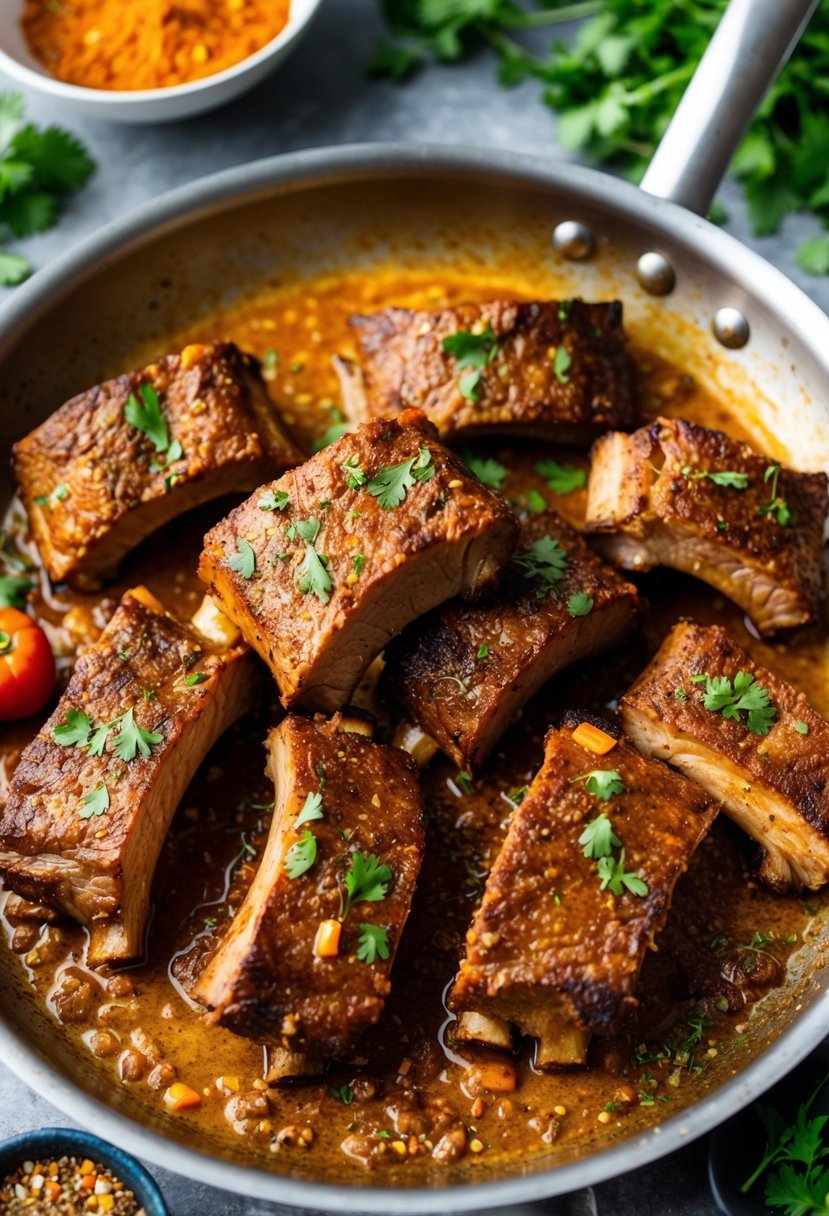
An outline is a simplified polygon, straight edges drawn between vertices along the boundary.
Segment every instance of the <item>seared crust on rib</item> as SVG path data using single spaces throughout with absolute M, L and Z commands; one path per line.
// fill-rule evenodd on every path
M 198 572 L 250 643 L 266 661 L 278 682 L 284 706 L 333 711 L 344 706 L 374 657 L 412 620 L 454 595 L 476 595 L 494 581 L 514 547 L 519 525 L 504 500 L 484 487 L 455 456 L 439 443 L 436 430 L 419 411 L 406 411 L 396 419 L 369 423 L 323 450 L 299 467 L 254 495 L 207 534 Z M 404 500 L 390 510 L 382 507 L 366 486 L 381 468 L 429 456 L 435 473 L 407 489 Z M 324 559 L 331 585 L 327 601 L 300 587 L 309 546 L 295 530 L 311 518 L 320 522 L 313 550 Z M 251 546 L 257 564 L 251 579 L 228 567 L 242 541 Z M 289 496 L 283 509 L 267 511 L 258 506 L 266 492 Z M 348 468 L 359 469 L 364 481 L 353 490 L 348 487 Z
M 824 589 L 823 534 L 829 500 L 825 473 L 802 473 L 781 467 L 777 475 L 777 499 L 791 515 L 790 523 L 780 523 L 781 511 L 770 511 L 774 464 L 745 444 L 717 431 L 681 420 L 660 418 L 631 435 L 614 433 L 603 436 L 594 444 L 588 494 L 586 530 L 595 534 L 603 554 L 625 569 L 646 570 L 661 564 L 689 573 L 714 586 L 746 611 L 763 635 L 813 620 Z M 743 488 L 717 484 L 707 474 L 737 473 L 748 484 Z
M 510 433 L 566 443 L 586 443 L 609 427 L 626 428 L 635 424 L 634 397 L 622 323 L 622 304 L 617 302 L 591 304 L 575 300 L 525 303 L 509 301 L 465 305 L 435 313 L 394 308 L 350 319 L 360 348 L 365 399 L 365 417 L 383 416 L 409 406 L 423 409 L 447 439 L 491 433 Z M 452 355 L 443 350 L 442 340 L 461 331 L 482 334 L 489 326 L 498 344 L 498 355 L 483 368 L 471 401 L 458 386 L 465 370 Z M 349 381 L 352 409 L 359 384 L 352 374 Z M 559 347 L 567 352 L 555 364 Z
M 81 654 L 65 694 L 35 739 L 26 747 L 11 780 L 7 803 L 0 816 L 0 872 L 7 886 L 27 898 L 59 908 L 90 929 L 89 961 L 93 964 L 136 957 L 141 952 L 154 868 L 170 822 L 191 777 L 219 735 L 250 706 L 255 683 L 250 652 L 242 645 L 215 648 L 203 636 L 171 616 L 144 587 L 127 592 L 97 643 Z M 55 740 L 54 728 L 66 725 L 71 710 L 85 714 L 95 727 L 109 723 L 131 709 L 137 726 L 161 736 L 146 757 L 139 752 L 128 762 L 116 755 L 117 727 L 109 732 L 100 756 L 80 744 L 64 746 Z M 109 799 L 108 810 L 85 818 L 82 798 L 103 786 Z M 204 677 L 188 686 L 187 675 Z
M 275 783 L 276 803 L 270 833 L 256 877 L 228 932 L 193 989 L 195 997 L 214 1010 L 214 1019 L 238 1034 L 314 1057 L 340 1057 L 348 1052 L 362 1032 L 379 1018 L 390 987 L 389 975 L 414 892 L 424 846 L 423 810 L 416 766 L 406 754 L 340 728 L 340 722 L 289 716 L 268 736 L 268 770 Z M 353 903 L 343 922 L 338 955 L 318 958 L 314 948 L 319 923 L 343 915 L 344 876 L 356 851 L 389 867 L 392 875 L 384 898 Z M 386 929 L 390 957 L 369 963 L 356 957 L 363 923 Z M 286 855 L 307 830 L 316 840 L 316 862 L 304 873 L 291 879 L 285 868 Z M 320 793 L 322 817 L 295 826 L 309 795 Z
M 14 472 L 41 557 L 51 579 L 89 590 L 114 573 L 123 557 L 146 537 L 186 509 L 227 493 L 248 490 L 280 471 L 299 463 L 304 457 L 283 428 L 267 396 L 256 361 L 229 343 L 188 346 L 179 354 L 165 356 L 144 369 L 117 377 L 74 397 L 14 447 Z M 181 458 L 168 462 L 145 433 L 125 420 L 124 410 L 130 396 L 140 395 L 141 385 L 150 385 L 157 394 L 171 442 L 181 444 Z
M 503 847 L 487 880 L 483 899 L 467 939 L 467 951 L 450 996 L 450 1008 L 504 1018 L 540 1041 L 538 1063 L 574 1062 L 583 1057 L 588 1033 L 612 1033 L 636 1002 L 633 992 L 644 954 L 666 919 L 674 886 L 717 812 L 699 787 L 640 754 L 623 739 L 600 759 L 572 739 L 576 719 L 546 736 L 544 762 L 520 806 L 514 812 Z M 645 881 L 649 892 L 642 897 L 625 890 L 619 897 L 602 888 L 595 860 L 586 857 L 579 836 L 601 814 L 607 816 L 625 851 L 624 869 Z M 599 769 L 615 771 L 624 783 L 625 791 L 604 802 L 586 789 L 585 775 Z
M 471 606 L 455 600 L 435 610 L 425 621 L 415 623 L 387 652 L 386 676 L 392 700 L 461 767 L 478 769 L 503 732 L 543 683 L 565 666 L 619 645 L 633 628 L 641 606 L 636 589 L 592 553 L 581 537 L 552 510 L 532 516 L 522 523 L 518 555 L 546 536 L 558 542 L 568 556 L 562 579 L 549 590 L 512 562 L 505 570 L 497 591 Z M 590 597 L 594 603 L 588 615 L 573 616 L 567 608 L 570 597 L 580 592 Z
M 804 887 L 817 889 L 829 880 L 829 725 L 790 684 L 758 664 L 719 627 L 680 623 L 673 629 L 654 658 L 622 700 L 621 710 L 626 730 L 642 750 L 677 767 L 722 802 L 725 812 L 761 846 L 760 878 L 779 893 Z M 754 676 L 755 683 L 766 689 L 777 715 L 766 737 L 752 732 L 741 722 L 704 708 L 705 684 L 694 683 L 693 676 L 726 677 L 732 681 L 740 671 Z

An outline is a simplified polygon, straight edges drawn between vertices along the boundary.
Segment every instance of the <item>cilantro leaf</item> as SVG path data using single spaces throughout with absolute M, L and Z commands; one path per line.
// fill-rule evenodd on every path
M 546 500 L 540 492 L 533 487 L 526 493 L 526 503 L 529 510 L 534 513 L 539 514 L 549 509 Z
M 236 537 L 236 548 L 237 552 L 226 559 L 225 564 L 229 569 L 237 573 L 247 580 L 251 579 L 257 571 L 256 556 L 248 540 L 243 537 Z
M 587 790 L 601 801 L 607 801 L 611 798 L 625 792 L 626 788 L 620 774 L 614 770 L 592 770 L 586 774 L 572 780 L 583 782 Z
M 83 809 L 78 810 L 79 818 L 86 820 L 95 817 L 100 817 L 108 811 L 110 806 L 110 796 L 106 783 L 102 782 L 94 789 L 81 797 L 80 802 Z
M 567 554 L 556 539 L 548 535 L 540 538 L 525 552 L 513 556 L 511 560 L 513 565 L 523 572 L 525 579 L 538 579 L 540 583 L 539 595 L 543 596 L 550 592 L 563 577 L 567 561 Z
M 23 125 L 25 114 L 25 104 L 22 94 L 11 92 L 0 92 L 0 152 L 6 151 L 14 135 Z
M 290 879 L 294 879 L 302 875 L 312 868 L 317 858 L 317 843 L 316 839 L 310 830 L 305 828 L 302 833 L 300 840 L 296 841 L 287 852 L 284 863 L 284 869 Z
M 149 756 L 151 752 L 151 746 L 162 741 L 163 737 L 161 733 L 149 731 L 138 726 L 134 719 L 134 710 L 132 707 L 109 725 L 110 729 L 117 728 L 118 733 L 115 739 L 113 750 L 120 759 L 126 762 L 133 761 L 138 753 L 145 757 Z
M 305 555 L 298 569 L 299 579 L 299 589 L 304 594 L 312 593 L 325 605 L 329 602 L 333 584 L 327 570 L 328 558 L 317 553 L 312 543 L 306 541 L 306 548 Z
M 2 221 L 15 237 L 22 238 L 46 231 L 54 225 L 57 211 L 57 205 L 55 197 L 47 191 L 40 190 L 32 186 L 8 196 L 2 203 Z
M 5 574 L 0 576 L 0 608 L 11 607 L 21 610 L 25 609 L 26 598 L 33 585 L 31 579 L 22 576 Z
M 345 1105 L 350 1105 L 354 1100 L 354 1092 L 349 1084 L 344 1084 L 338 1087 L 332 1087 L 330 1091 L 332 1097 Z
M 85 746 L 89 741 L 90 734 L 92 730 L 92 721 L 85 713 L 76 709 L 70 709 L 66 715 L 66 723 L 53 728 L 53 738 L 61 746 L 65 747 L 78 745 Z
M 388 510 L 398 507 L 405 499 L 407 492 L 418 482 L 427 482 L 436 472 L 429 449 L 423 446 L 417 455 L 392 466 L 382 466 L 367 484 L 366 488 L 371 495 L 376 498 L 381 508 Z
M 537 462 L 534 466 L 535 472 L 545 479 L 549 487 L 554 493 L 568 494 L 587 485 L 587 472 L 583 469 L 573 465 L 559 463 L 551 459 L 547 459 Z
M 95 169 L 94 163 L 81 142 L 72 134 L 60 128 L 50 127 L 40 130 L 31 123 L 17 131 L 9 143 L 9 149 L 16 159 L 24 160 L 31 166 L 34 178 L 42 189 L 60 195 L 77 189 L 84 185 Z
M 345 920 L 352 905 L 361 902 L 377 902 L 385 899 L 392 876 L 391 867 L 381 862 L 375 854 L 367 855 L 355 850 L 344 878 L 344 884 L 346 893 L 340 920 Z
M 718 486 L 743 490 L 749 485 L 749 476 L 745 472 L 725 470 L 721 471 L 703 470 L 695 470 L 691 465 L 682 466 L 681 473 L 690 480 L 698 480 L 707 479 Z
M 556 349 L 553 357 L 554 373 L 558 382 L 562 385 L 568 385 L 570 378 L 568 372 L 572 364 L 572 358 L 569 352 L 564 345 L 559 345 Z
M 753 674 L 739 671 L 733 682 L 724 676 L 715 677 L 703 676 L 705 687 L 702 704 L 708 711 L 719 713 L 726 719 L 734 720 L 746 726 L 749 731 L 760 736 L 766 736 L 777 718 L 777 709 L 771 704 L 769 692 L 757 683 Z M 696 677 L 692 677 L 693 682 L 701 682 Z
M 459 378 L 458 386 L 462 396 L 466 399 L 475 402 L 479 400 L 479 385 L 485 368 L 497 357 L 500 347 L 489 322 L 481 333 L 461 330 L 444 338 L 441 345 L 444 352 L 453 357 L 459 369 L 469 369 Z
M 589 615 L 594 606 L 594 598 L 583 592 L 578 592 L 570 595 L 567 600 L 567 610 L 569 615 L 574 618 L 581 617 Z
M 335 442 L 346 434 L 350 432 L 352 428 L 350 423 L 343 421 L 332 425 L 312 444 L 312 452 L 316 453 Z
M 362 923 L 360 927 L 361 931 L 358 943 L 357 958 L 368 964 L 374 964 L 378 957 L 384 961 L 388 960 L 390 953 L 387 930 L 383 927 L 370 924 Z
M 509 470 L 494 458 L 477 456 L 474 452 L 467 448 L 462 454 L 462 458 L 469 469 L 488 487 L 495 490 L 500 490 Z
M 257 501 L 257 505 L 261 510 L 269 512 L 276 511 L 284 511 L 287 507 L 289 503 L 289 494 L 283 490 L 278 490 L 268 489 L 261 495 Z
M 298 535 L 301 539 L 310 544 L 314 544 L 319 534 L 321 527 L 320 519 L 311 516 L 308 520 L 297 520 L 294 524 L 289 526 L 289 533 L 293 528 L 293 532 Z
M 351 456 L 341 465 L 341 469 L 345 476 L 347 487 L 352 490 L 355 490 L 366 483 L 367 479 L 365 472 L 359 466 L 359 458 L 356 453 Z
M 647 895 L 649 890 L 647 884 L 634 873 L 626 872 L 624 868 L 625 860 L 625 850 L 621 849 L 619 857 L 601 856 L 597 862 L 597 871 L 601 880 L 601 890 L 609 889 L 613 895 L 618 896 L 626 889 L 636 896 L 643 897 Z
M 795 259 L 796 264 L 807 273 L 816 276 L 829 274 L 829 233 L 801 242 L 796 252 Z
M 579 837 L 579 843 L 583 848 L 583 853 L 585 857 L 596 860 L 610 856 L 614 847 L 621 847 L 621 842 L 613 830 L 613 826 L 607 816 L 602 813 L 588 824 Z
M 153 444 L 157 453 L 165 453 L 170 445 L 169 433 L 166 419 L 161 410 L 158 396 L 153 386 L 146 382 L 140 385 L 138 389 L 140 400 L 131 392 L 124 407 L 124 416 L 127 422 L 146 435 Z
M 24 281 L 31 273 L 31 266 L 27 259 L 20 255 L 10 254 L 0 248 L 0 286 L 15 286 Z
M 310 822 L 324 819 L 324 814 L 322 808 L 322 794 L 319 792 L 309 792 L 307 796 L 304 804 L 294 824 L 294 828 L 297 829 L 307 823 Z

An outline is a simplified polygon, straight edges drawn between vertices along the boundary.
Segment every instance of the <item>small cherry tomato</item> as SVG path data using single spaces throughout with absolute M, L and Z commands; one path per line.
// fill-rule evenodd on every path
M 9 607 L 0 609 L 0 720 L 9 721 L 29 717 L 43 707 L 53 692 L 55 681 L 55 667 L 53 655 L 46 635 L 39 625 L 24 612 Z

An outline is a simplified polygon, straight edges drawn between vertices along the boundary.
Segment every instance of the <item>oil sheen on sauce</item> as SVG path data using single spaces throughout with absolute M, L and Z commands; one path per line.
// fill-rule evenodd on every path
M 630 1135 L 677 1111 L 746 1063 L 754 1002 L 785 981 L 786 968 L 821 900 L 775 897 L 751 879 L 751 846 L 726 819 L 717 822 L 677 888 L 673 910 L 642 972 L 639 1009 L 617 1038 L 593 1041 L 588 1069 L 543 1076 L 533 1069 L 531 1043 L 520 1047 L 515 1090 L 496 1093 L 481 1087 L 478 1067 L 486 1052 L 455 1048 L 443 999 L 463 948 L 464 935 L 516 802 L 509 796 L 529 782 L 541 759 L 544 732 L 565 707 L 608 712 L 680 615 L 723 624 L 758 658 L 804 691 L 818 711 L 829 715 L 825 625 L 801 632 L 785 643 L 756 641 L 735 609 L 710 589 L 667 570 L 637 579 L 652 607 L 639 637 L 624 653 L 582 664 L 553 679 L 503 740 L 483 775 L 471 789 L 447 760 L 437 759 L 423 775 L 428 812 L 428 849 L 415 903 L 395 965 L 392 994 L 380 1024 L 361 1041 L 356 1059 L 333 1066 L 324 1079 L 289 1089 L 266 1084 L 267 1054 L 255 1044 L 210 1024 L 188 998 L 181 981 L 201 952 L 215 943 L 245 896 L 266 837 L 274 794 L 263 774 L 263 738 L 278 714 L 275 698 L 260 716 L 244 720 L 215 747 L 183 800 L 158 867 L 145 959 L 124 971 L 91 973 L 84 965 L 84 934 L 73 925 L 4 927 L 31 991 L 107 1079 L 112 1104 L 127 1090 L 158 1119 L 185 1121 L 187 1135 L 225 1154 L 276 1169 L 334 1178 L 372 1171 L 378 1181 L 416 1184 L 447 1170 L 482 1176 L 487 1166 L 564 1160 L 605 1140 Z M 354 354 L 347 316 L 393 305 L 433 308 L 493 297 L 485 282 L 381 274 L 282 288 L 170 338 L 170 350 L 192 340 L 230 339 L 260 357 L 272 396 L 305 447 L 343 419 L 331 355 Z M 230 504 L 225 501 L 178 520 L 130 557 L 119 581 L 100 596 L 82 597 L 42 585 L 35 605 L 67 673 L 77 648 L 98 634 L 125 588 L 143 581 L 174 611 L 191 616 L 203 592 L 194 573 L 202 535 Z M 703 394 L 688 375 L 641 350 L 634 350 L 642 412 L 679 415 L 747 437 L 727 405 Z M 584 491 L 556 496 L 532 467 L 543 456 L 586 465 L 585 453 L 513 442 L 476 442 L 475 452 L 496 457 L 509 471 L 502 490 L 520 512 L 538 508 L 539 496 L 578 526 L 584 512 Z M 201 1095 L 201 1105 L 185 1114 L 164 1116 L 163 1093 L 176 1078 Z M 1 750 L 4 776 L 39 723 L 25 723 L 6 731 Z M 6 545 L 34 559 L 19 512 L 11 509 Z M 135 366 L 162 352 L 140 351 Z

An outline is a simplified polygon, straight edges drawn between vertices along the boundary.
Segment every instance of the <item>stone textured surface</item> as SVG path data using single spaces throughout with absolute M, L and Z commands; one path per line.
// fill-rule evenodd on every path
M 36 265 L 41 267 L 107 222 L 166 190 L 210 172 L 249 160 L 303 147 L 380 140 L 394 140 L 493 146 L 561 157 L 555 142 L 555 124 L 532 83 L 510 91 L 496 88 L 486 55 L 453 69 L 431 68 L 405 87 L 365 80 L 362 67 L 381 29 L 377 0 L 325 0 L 314 28 L 290 60 L 258 89 L 222 110 L 191 121 L 160 127 L 116 127 L 68 116 L 52 104 L 30 97 L 29 112 L 36 121 L 68 124 L 85 139 L 100 167 L 90 186 L 73 202 L 56 229 L 21 246 Z M 704 1140 L 661 1162 L 539 1210 L 588 1216 L 596 1212 L 625 1216 L 653 1212 L 665 1216 L 707 1216 L 715 1210 L 707 1189 Z M 731 213 L 727 228 L 793 277 L 825 309 L 829 309 L 829 279 L 812 279 L 798 271 L 791 258 L 797 242 L 816 231 L 811 219 L 791 216 L 777 237 L 750 239 L 738 190 L 727 184 L 721 195 Z M 266 1208 L 154 1169 L 175 1216 L 255 1216 Z M 0 1067 L 0 1138 L 37 1126 L 67 1124 L 67 1119 Z

